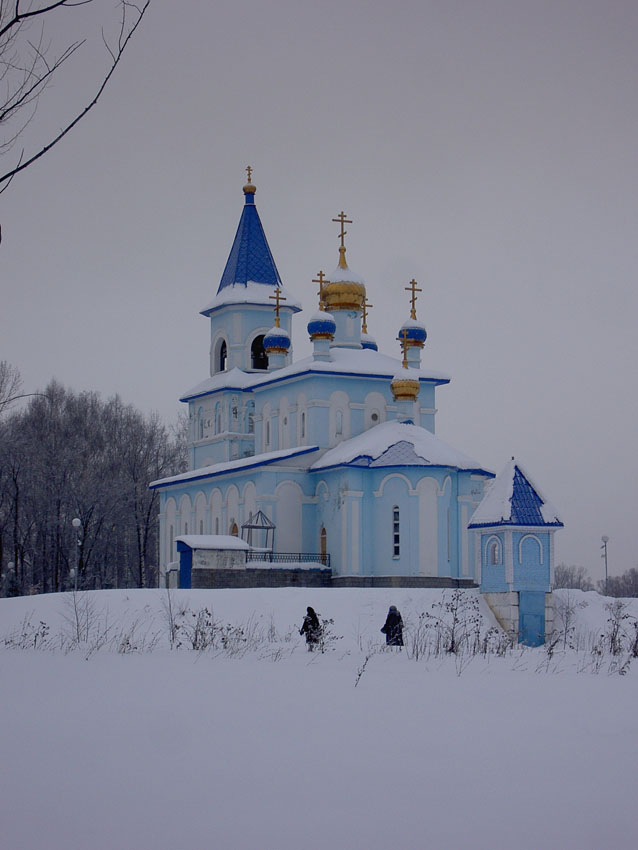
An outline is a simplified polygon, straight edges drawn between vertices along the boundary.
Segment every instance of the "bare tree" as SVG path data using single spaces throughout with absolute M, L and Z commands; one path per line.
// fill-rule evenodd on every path
M 566 588 L 587 591 L 593 590 L 594 586 L 584 566 L 558 564 L 555 569 L 554 586 L 555 589 Z
M 107 37 L 107 27 L 102 27 L 102 43 L 108 63 L 90 100 L 59 121 L 55 130 L 28 149 L 19 143 L 26 129 L 34 117 L 40 97 L 62 68 L 87 45 L 87 37 L 65 42 L 58 46 L 53 34 L 60 15 L 80 15 L 80 7 L 93 4 L 100 5 L 100 0 L 0 0 L 0 158 L 4 164 L 0 171 L 0 192 L 4 191 L 16 175 L 26 169 L 51 149 L 95 106 L 119 63 L 128 44 L 150 5 L 151 0 L 141 0 L 140 6 L 126 0 L 120 0 L 118 29 L 115 37 Z
M 22 387 L 22 382 L 20 374 L 17 368 L 13 366 L 7 361 L 0 361 L 0 416 L 3 412 L 14 401 L 20 397 L 20 391 Z

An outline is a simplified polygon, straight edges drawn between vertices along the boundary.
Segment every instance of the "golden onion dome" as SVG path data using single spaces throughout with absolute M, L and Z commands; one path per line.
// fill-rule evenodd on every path
M 404 369 L 400 373 L 395 376 L 391 383 L 391 389 L 393 396 L 395 402 L 404 401 L 415 401 L 419 394 L 420 386 L 418 378 L 411 377 L 410 370 Z
M 365 281 L 348 267 L 345 256 L 345 247 L 339 247 L 340 256 L 338 266 L 329 278 L 330 282 L 323 285 L 323 299 L 325 308 L 329 313 L 338 310 L 352 310 L 361 311 L 366 296 Z

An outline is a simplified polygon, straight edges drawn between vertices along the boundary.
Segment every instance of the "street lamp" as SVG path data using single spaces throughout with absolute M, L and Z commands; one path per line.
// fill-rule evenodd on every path
M 604 559 L 605 569 L 605 595 L 608 596 L 608 566 L 607 545 L 610 538 L 606 535 L 601 536 L 602 544 L 601 548 L 603 551 L 600 557 Z
M 71 523 L 77 535 L 77 541 L 75 562 L 74 575 L 74 592 L 77 591 L 79 567 L 80 549 L 82 542 L 82 535 L 81 528 L 82 524 L 80 519 L 76 517 L 72 519 Z

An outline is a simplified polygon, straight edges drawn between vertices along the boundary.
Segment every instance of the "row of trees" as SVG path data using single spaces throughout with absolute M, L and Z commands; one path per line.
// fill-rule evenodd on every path
M 146 416 L 117 397 L 104 401 L 94 392 L 76 393 L 53 381 L 43 393 L 33 394 L 24 410 L 6 413 L 0 421 L 0 562 L 3 572 L 3 595 L 61 591 L 76 584 L 84 589 L 157 585 L 158 544 L 157 493 L 148 489 L 148 482 L 186 469 L 186 447 L 184 430 L 170 432 L 155 415 Z M 81 520 L 77 529 L 71 524 L 74 518 Z M 11 382 L 15 398 L 16 381 Z
M 638 569 L 632 567 L 620 576 L 609 576 L 607 580 L 598 580 L 596 587 L 583 566 L 570 566 L 561 564 L 556 567 L 554 587 L 578 589 L 585 591 L 597 589 L 599 593 L 612 597 L 621 598 L 638 597 Z

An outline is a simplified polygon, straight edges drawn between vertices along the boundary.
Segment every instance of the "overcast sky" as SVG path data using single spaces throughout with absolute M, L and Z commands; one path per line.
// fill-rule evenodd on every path
M 156 0 L 99 105 L 62 144 L 21 176 L 0 198 L 1 246 L 0 356 L 20 368 L 27 392 L 44 387 L 52 377 L 75 389 L 94 389 L 175 419 L 179 394 L 208 375 L 209 323 L 198 312 L 215 295 L 241 213 L 246 164 L 253 165 L 257 207 L 284 283 L 306 307 L 293 323 L 295 356 L 311 352 L 304 324 L 316 305 L 314 276 L 337 265 L 337 226 L 330 221 L 343 208 L 353 221 L 347 239 L 349 264 L 365 279 L 372 309 L 368 326 L 383 351 L 398 353 L 397 330 L 410 312 L 406 284 L 414 276 L 423 290 L 416 307 L 429 332 L 422 363 L 450 374 L 453 382 L 438 391 L 437 434 L 496 472 L 515 454 L 559 512 L 567 528 L 557 535 L 557 560 L 586 566 L 595 579 L 603 576 L 599 537 L 608 534 L 611 575 L 638 565 L 634 531 L 638 516 L 637 458 L 638 176 L 638 4 L 633 0 L 409 0 L 354 2 Z M 94 45 L 48 93 L 30 133 L 63 123 L 59 112 L 85 101 L 104 55 L 92 11 Z M 56 34 L 67 36 L 69 12 Z

